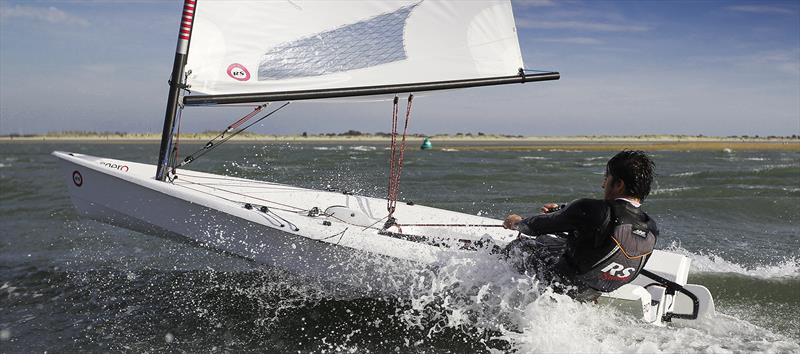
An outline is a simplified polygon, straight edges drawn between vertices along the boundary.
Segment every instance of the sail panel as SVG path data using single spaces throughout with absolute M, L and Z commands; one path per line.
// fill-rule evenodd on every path
M 227 95 L 336 89 L 358 87 L 386 86 L 512 76 L 523 66 L 510 2 L 494 0 L 451 2 L 426 0 L 418 1 L 302 1 L 252 1 L 248 0 L 216 1 L 199 0 L 197 5 L 186 71 L 191 71 L 187 81 L 193 93 L 209 95 Z

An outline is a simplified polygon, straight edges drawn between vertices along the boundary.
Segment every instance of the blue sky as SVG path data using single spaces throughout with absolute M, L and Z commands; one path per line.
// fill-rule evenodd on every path
M 410 131 L 424 133 L 478 132 L 531 135 L 647 134 L 762 135 L 800 135 L 800 1 L 543 1 L 513 2 L 526 67 L 561 71 L 561 81 L 455 91 L 426 96 L 416 102 Z M 179 1 L 0 1 L 0 134 L 76 130 L 158 132 L 161 128 L 181 6 Z M 339 132 L 351 129 L 372 132 L 390 130 L 390 108 L 389 102 L 363 103 L 295 103 L 254 130 L 262 133 Z M 236 108 L 191 108 L 184 114 L 184 131 L 221 129 L 243 112 Z

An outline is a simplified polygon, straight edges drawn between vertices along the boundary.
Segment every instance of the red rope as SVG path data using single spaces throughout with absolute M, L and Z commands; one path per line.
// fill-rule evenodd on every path
M 391 135 L 390 152 L 389 175 L 389 181 L 387 189 L 387 210 L 391 216 L 394 211 L 396 202 L 393 198 L 394 193 L 393 189 L 394 185 L 395 162 L 396 158 L 396 143 L 397 127 L 398 105 L 398 97 L 396 95 L 393 100 L 392 119 L 392 126 Z
M 389 213 L 388 218 L 391 218 L 396 208 L 397 200 L 399 193 L 400 178 L 404 160 L 404 153 L 406 145 L 407 132 L 411 113 L 413 99 L 413 95 L 409 95 L 407 103 L 404 126 L 399 152 L 397 150 L 397 137 L 398 115 L 399 111 L 398 98 L 394 98 L 393 106 L 390 162 L 389 184 L 387 190 L 387 210 Z
M 229 126 L 226 130 L 229 131 L 236 128 L 246 121 L 250 119 L 262 110 L 265 106 L 266 105 L 262 105 L 257 107 L 251 112 Z

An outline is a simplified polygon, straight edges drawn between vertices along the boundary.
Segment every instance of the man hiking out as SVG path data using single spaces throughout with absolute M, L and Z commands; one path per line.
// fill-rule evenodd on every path
M 512 242 L 504 249 L 504 253 L 520 272 L 529 273 L 550 284 L 559 292 L 565 293 L 580 301 L 593 301 L 602 293 L 612 291 L 633 280 L 643 268 L 654 247 L 659 232 L 654 220 L 641 210 L 640 206 L 649 193 L 654 172 L 654 164 L 644 152 L 623 150 L 608 161 L 603 182 L 604 200 L 590 199 L 579 199 L 565 205 L 547 204 L 541 208 L 542 214 L 523 219 L 520 215 L 512 214 L 504 220 L 504 227 L 520 231 L 520 238 Z

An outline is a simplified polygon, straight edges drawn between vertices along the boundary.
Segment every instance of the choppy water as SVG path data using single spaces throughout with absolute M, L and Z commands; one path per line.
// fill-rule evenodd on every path
M 530 280 L 517 276 L 486 256 L 448 259 L 439 274 L 427 274 L 433 285 L 409 299 L 354 299 L 330 293 L 312 281 L 201 249 L 89 221 L 77 219 L 50 151 L 65 150 L 153 164 L 157 144 L 24 143 L 0 145 L 0 351 L 211 351 L 218 350 L 426 352 L 469 351 L 574 352 L 621 351 L 800 352 L 800 152 L 654 152 L 659 178 L 645 209 L 658 220 L 662 233 L 658 246 L 688 255 L 693 261 L 690 282 L 704 284 L 714 293 L 720 317 L 699 323 L 676 323 L 664 328 L 645 325 L 615 306 L 580 304 L 558 296 L 537 297 Z M 402 182 L 402 198 L 426 205 L 500 218 L 508 213 L 532 211 L 545 202 L 599 196 L 604 163 L 611 153 L 549 150 L 542 151 L 460 150 L 440 146 L 436 151 L 408 151 Z M 318 188 L 335 187 L 373 196 L 384 196 L 387 152 L 384 144 L 273 144 L 265 145 L 229 144 L 193 164 L 192 169 Z

